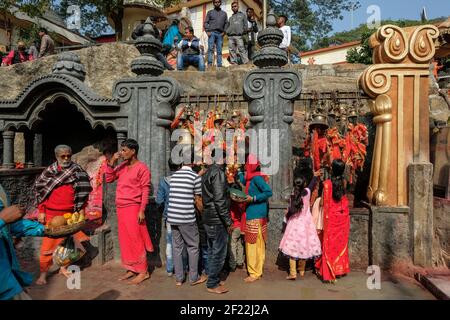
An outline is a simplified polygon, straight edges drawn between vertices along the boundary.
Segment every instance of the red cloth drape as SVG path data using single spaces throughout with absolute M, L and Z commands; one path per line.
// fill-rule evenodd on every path
M 348 246 L 348 241 L 350 229 L 350 220 L 348 202 L 346 195 L 337 203 L 332 197 L 332 185 L 331 180 L 325 180 L 323 194 L 324 217 L 322 251 L 322 257 L 316 261 L 316 268 L 323 280 L 328 281 L 336 279 L 336 276 L 343 275 L 350 271 L 349 265 Z

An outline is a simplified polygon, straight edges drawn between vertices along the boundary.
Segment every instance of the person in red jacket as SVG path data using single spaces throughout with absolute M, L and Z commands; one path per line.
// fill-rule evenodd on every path
M 2 65 L 3 66 L 10 66 L 10 65 L 24 62 L 33 60 L 33 56 L 27 53 L 25 44 L 23 41 L 19 41 L 18 44 L 18 49 L 16 50 L 11 50 L 7 56 L 3 58 Z

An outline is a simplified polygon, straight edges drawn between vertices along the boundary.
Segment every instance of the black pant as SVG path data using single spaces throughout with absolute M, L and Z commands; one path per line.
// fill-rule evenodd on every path
M 227 257 L 228 245 L 228 232 L 223 224 L 217 225 L 208 225 L 204 224 L 208 240 L 208 275 L 207 288 L 213 289 L 219 286 L 220 280 L 220 274 L 224 266 L 226 255 Z

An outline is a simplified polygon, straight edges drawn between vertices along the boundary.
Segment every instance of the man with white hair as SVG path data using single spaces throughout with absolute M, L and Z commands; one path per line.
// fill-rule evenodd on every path
M 72 148 L 66 145 L 58 145 L 55 149 L 56 162 L 45 169 L 35 182 L 36 198 L 38 205 L 39 214 L 38 219 L 40 223 L 45 224 L 52 220 L 55 216 L 62 216 L 66 213 L 78 212 L 83 214 L 89 195 L 92 190 L 88 174 L 77 164 L 72 161 Z M 44 237 L 42 242 L 40 256 L 40 275 L 36 283 L 40 285 L 46 284 L 46 278 L 49 270 L 53 263 L 52 259 L 52 255 L 54 251 L 64 238 L 55 239 Z M 74 235 L 75 241 L 82 242 L 87 242 L 90 238 L 81 231 Z M 59 272 L 67 276 L 66 268 L 61 268 Z

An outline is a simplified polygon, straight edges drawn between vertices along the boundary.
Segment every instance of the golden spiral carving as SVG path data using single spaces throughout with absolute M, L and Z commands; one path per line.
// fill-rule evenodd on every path
M 438 38 L 439 34 L 438 28 L 432 25 L 425 25 L 419 27 L 415 29 L 410 39 L 410 56 L 413 61 L 417 63 L 428 63 L 434 57 L 435 53 L 435 48 L 434 41 Z
M 409 49 L 408 47 L 407 36 L 404 30 L 398 26 L 390 25 L 385 25 L 378 30 L 376 34 L 376 38 L 379 43 L 375 51 L 377 57 L 379 61 L 375 61 L 378 63 L 397 63 L 402 61 L 408 54 Z
M 367 94 L 373 98 L 381 94 L 383 94 L 389 91 L 391 87 L 392 80 L 390 75 L 387 71 L 385 65 L 373 65 L 365 70 L 358 80 L 363 89 Z

